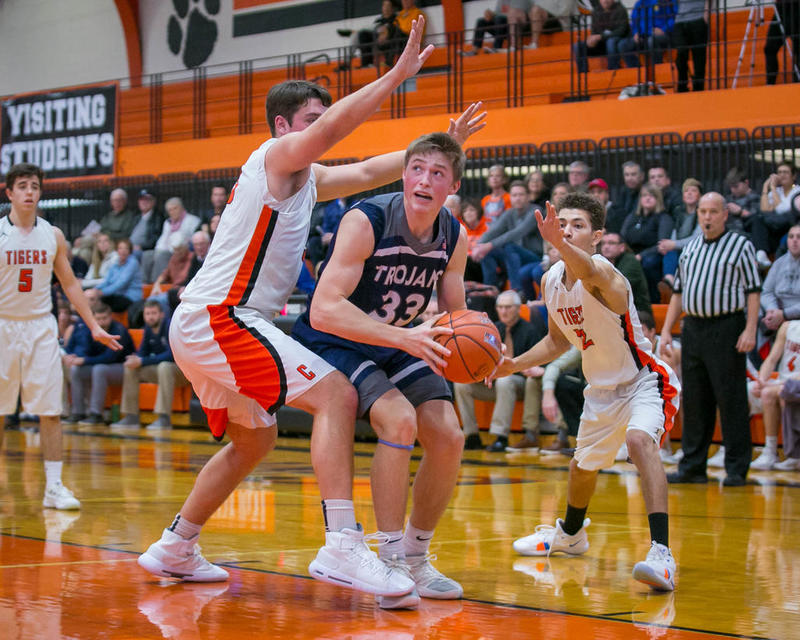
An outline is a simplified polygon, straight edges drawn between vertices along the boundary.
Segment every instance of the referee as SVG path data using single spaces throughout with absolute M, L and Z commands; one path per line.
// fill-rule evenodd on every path
M 671 483 L 707 483 L 706 463 L 715 425 L 717 406 L 720 414 L 725 452 L 726 486 L 743 486 L 751 459 L 751 442 L 746 384 L 746 355 L 755 345 L 761 286 L 753 244 L 744 236 L 726 229 L 727 211 L 725 199 L 719 193 L 709 192 L 700 199 L 696 216 L 702 232 L 682 250 L 673 292 L 661 334 L 660 348 L 668 353 L 672 341 L 670 329 L 683 310 L 686 314 L 682 327 L 682 373 L 684 418 L 682 440 L 684 455 L 676 472 L 666 476 Z

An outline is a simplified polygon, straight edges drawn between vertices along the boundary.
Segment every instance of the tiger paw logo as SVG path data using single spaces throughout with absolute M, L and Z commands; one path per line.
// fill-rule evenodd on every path
M 170 51 L 176 55 L 182 54 L 182 59 L 186 68 L 192 68 L 202 65 L 211 55 L 218 36 L 218 30 L 216 22 L 208 17 L 218 15 L 220 8 L 220 0 L 172 0 L 174 12 L 169 19 L 167 33 L 167 40 Z

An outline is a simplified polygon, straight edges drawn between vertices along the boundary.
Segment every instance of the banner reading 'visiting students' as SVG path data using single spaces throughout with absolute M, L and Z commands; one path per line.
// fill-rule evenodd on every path
M 71 90 L 27 95 L 12 98 L 2 103 L 0 138 L 0 173 L 5 174 L 14 163 L 27 162 L 38 165 L 45 171 L 47 178 L 61 178 L 113 174 L 115 161 L 117 85 L 105 85 Z

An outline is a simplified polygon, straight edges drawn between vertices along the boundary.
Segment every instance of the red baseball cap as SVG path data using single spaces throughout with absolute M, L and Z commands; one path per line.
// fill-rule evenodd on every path
M 608 185 L 605 180 L 600 178 L 596 178 L 590 181 L 587 188 L 590 189 L 594 187 L 598 187 L 608 191 L 609 189 Z

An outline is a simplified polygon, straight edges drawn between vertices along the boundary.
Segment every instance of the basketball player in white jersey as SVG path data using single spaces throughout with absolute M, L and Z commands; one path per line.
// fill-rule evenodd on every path
M 175 359 L 201 400 L 213 434 L 220 439 L 226 431 L 232 441 L 215 455 L 199 473 L 194 487 L 172 524 L 139 559 L 139 564 L 153 574 L 191 581 L 218 581 L 228 579 L 227 571 L 205 561 L 195 543 L 203 524 L 272 447 L 276 439 L 274 413 L 285 404 L 313 414 L 312 460 L 319 482 L 325 520 L 327 557 L 335 559 L 329 575 L 337 584 L 391 597 L 411 592 L 414 582 L 383 564 L 365 544 L 363 533 L 355 520 L 352 498 L 352 444 L 357 403 L 356 392 L 345 376 L 274 326 L 271 321 L 285 303 L 297 280 L 315 201 L 335 199 L 390 183 L 401 176 L 404 151 L 388 154 L 350 165 L 327 167 L 313 163 L 372 114 L 404 80 L 414 75 L 433 51 L 432 45 L 419 52 L 425 19 L 415 22 L 406 46 L 396 65 L 379 79 L 333 105 L 326 89 L 305 81 L 289 81 L 272 88 L 267 98 L 267 121 L 274 136 L 251 155 L 231 193 L 209 253 L 200 271 L 186 288 L 171 323 L 170 340 Z M 451 130 L 460 143 L 482 126 L 474 104 L 456 121 L 451 121 Z M 327 439 L 330 432 L 350 434 L 347 439 Z
M 60 419 L 63 381 L 56 319 L 52 312 L 51 283 L 54 272 L 64 292 L 92 333 L 93 339 L 119 350 L 118 336 L 108 335 L 95 320 L 83 291 L 70 266 L 66 241 L 62 231 L 36 215 L 42 187 L 43 171 L 36 165 L 22 163 L 12 166 L 6 176 L 6 194 L 11 203 L 9 215 L 0 218 L 0 355 L 0 416 L 15 413 L 20 393 L 23 411 L 40 416 L 40 433 L 46 480 L 44 507 L 60 509 L 79 509 L 81 504 L 62 483 L 62 436 Z M 0 429 L 0 446 L 4 434 Z
M 667 482 L 659 456 L 659 441 L 670 428 L 678 407 L 679 383 L 670 368 L 651 354 L 651 346 L 642 333 L 629 283 L 605 258 L 595 252 L 603 233 L 605 210 L 594 198 L 584 194 L 571 194 L 560 200 L 558 212 L 548 201 L 546 218 L 536 213 L 541 236 L 558 250 L 563 259 L 547 272 L 542 282 L 550 333 L 527 352 L 511 359 L 505 357 L 493 378 L 503 376 L 552 361 L 572 344 L 581 350 L 583 371 L 588 383 L 574 457 L 570 464 L 566 516 L 556 520 L 555 526 L 539 525 L 533 534 L 514 541 L 514 550 L 523 555 L 548 555 L 557 551 L 575 555 L 585 553 L 589 547 L 586 529 L 591 520 L 583 518 L 596 485 L 598 470 L 612 466 L 621 443 L 626 442 L 630 458 L 639 471 L 649 520 L 651 545 L 646 560 L 635 565 L 632 576 L 658 590 L 674 591 L 676 566 L 668 545 Z

